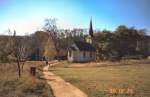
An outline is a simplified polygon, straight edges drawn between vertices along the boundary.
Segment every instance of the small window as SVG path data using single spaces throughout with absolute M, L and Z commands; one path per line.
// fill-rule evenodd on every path
M 83 57 L 86 57 L 86 52 L 83 52 Z

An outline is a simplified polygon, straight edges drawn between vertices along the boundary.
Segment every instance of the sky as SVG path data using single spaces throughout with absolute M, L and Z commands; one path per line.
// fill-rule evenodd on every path
M 7 29 L 16 30 L 17 34 L 22 35 L 29 34 L 41 29 L 44 24 L 44 20 L 48 18 L 56 18 L 57 22 L 58 28 L 64 29 L 83 28 L 89 28 L 89 23 L 92 16 L 93 24 L 93 28 L 96 29 L 103 30 L 105 29 L 114 31 L 118 25 L 125 25 L 129 27 L 133 27 L 133 26 L 138 29 L 146 29 L 150 32 L 150 0 L 0 0 L 0 34 L 8 34 Z

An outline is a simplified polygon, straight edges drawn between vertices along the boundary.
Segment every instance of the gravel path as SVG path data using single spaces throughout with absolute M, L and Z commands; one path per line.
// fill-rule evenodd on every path
M 43 69 L 44 79 L 46 79 L 48 83 L 51 87 L 53 91 L 55 97 L 89 97 L 79 89 L 71 84 L 65 81 L 60 77 L 56 75 L 49 71 L 48 70 L 48 66 L 45 66 Z

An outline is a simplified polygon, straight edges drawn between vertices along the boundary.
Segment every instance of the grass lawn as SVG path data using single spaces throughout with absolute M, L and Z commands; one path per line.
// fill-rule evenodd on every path
M 67 81 L 73 84 L 79 88 L 87 94 L 88 94 L 89 97 L 150 97 L 150 64 L 140 64 L 128 65 L 116 66 L 98 67 L 93 67 L 75 68 L 67 68 L 67 67 L 63 61 L 61 66 L 61 62 L 58 66 L 51 68 L 50 67 L 50 71 L 54 72 L 55 74 L 59 75 Z M 66 65 L 69 65 L 67 62 Z
M 24 71 L 22 73 L 22 77 L 20 78 L 18 78 L 17 65 L 14 63 L 0 63 L 0 97 L 53 97 L 52 93 L 50 88 L 45 81 L 38 78 L 39 77 L 39 73 L 40 75 L 42 74 L 38 72 L 36 77 L 31 76 L 30 73 L 30 68 L 31 66 L 35 66 L 39 68 L 43 63 L 39 62 L 27 62 L 26 64 L 25 62 Z

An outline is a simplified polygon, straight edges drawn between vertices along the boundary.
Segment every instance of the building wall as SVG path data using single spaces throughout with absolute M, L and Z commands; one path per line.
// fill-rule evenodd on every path
M 70 51 L 68 52 L 68 61 L 70 61 L 70 62 L 88 62 L 88 61 L 94 61 L 96 59 L 96 53 L 95 52 L 91 52 L 91 55 L 90 55 L 90 52 L 87 51 L 85 52 L 84 51 Z M 71 52 L 71 57 L 69 53 Z M 92 55 L 92 56 L 91 56 Z

